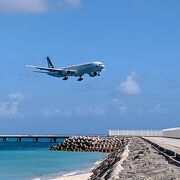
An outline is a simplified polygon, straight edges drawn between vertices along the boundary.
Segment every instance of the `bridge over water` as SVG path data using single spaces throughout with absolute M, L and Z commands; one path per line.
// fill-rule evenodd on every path
M 70 135 L 0 135 L 0 142 L 8 142 L 9 140 L 16 139 L 16 142 L 23 142 L 23 140 L 28 140 L 26 139 L 30 140 L 27 142 L 40 142 L 38 141 L 43 139 L 44 141 L 42 142 L 48 142 L 46 141 L 50 142 L 55 143 L 59 140 L 62 139 L 66 139 L 70 137 Z
M 41 140 L 43 140 L 43 142 L 50 142 L 52 143 L 63 142 L 60 140 L 65 139 L 66 139 L 72 136 L 99 136 L 104 137 L 108 135 L 101 134 L 97 135 L 97 134 L 95 135 L 0 135 L 0 142 L 12 142 L 12 138 L 14 141 L 14 138 L 16 142 L 23 142 L 25 141 L 26 143 L 28 139 L 28 142 L 42 142 Z

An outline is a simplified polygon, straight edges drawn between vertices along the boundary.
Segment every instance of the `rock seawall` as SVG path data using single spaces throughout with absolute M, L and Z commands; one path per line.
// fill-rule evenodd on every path
M 118 174 L 119 169 L 121 169 L 121 164 L 124 160 L 124 156 L 128 146 L 130 139 L 126 139 L 124 145 L 125 146 L 121 148 L 116 150 L 108 155 L 105 160 L 101 163 L 95 168 L 92 171 L 93 174 L 91 176 L 88 180 L 100 180 L 112 179 L 112 177 L 116 177 Z
M 160 155 L 151 145 L 142 139 L 140 138 L 132 138 L 127 145 L 123 152 L 120 150 L 114 152 L 110 154 L 109 155 L 100 165 L 93 170 L 93 175 L 87 180 L 180 180 L 180 167 L 171 164 L 166 160 L 164 156 Z M 123 160 L 123 157 L 126 150 L 127 152 L 127 156 Z
M 180 167 L 171 164 L 167 161 L 165 157 L 160 154 L 147 142 L 140 138 L 133 138 L 129 144 L 129 154 L 127 159 L 123 162 L 122 167 L 125 169 L 120 172 L 118 176 L 119 176 L 118 180 L 123 180 L 127 179 L 128 180 L 180 180 Z

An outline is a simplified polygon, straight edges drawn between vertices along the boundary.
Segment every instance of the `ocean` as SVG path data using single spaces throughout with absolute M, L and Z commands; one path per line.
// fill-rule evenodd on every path
M 86 170 L 92 168 L 99 161 L 105 158 L 106 154 L 101 153 L 81 152 L 71 152 L 49 151 L 49 147 L 53 144 L 48 142 L 40 142 L 36 143 L 30 142 L 15 142 L 14 140 L 5 143 L 0 141 L 0 180 L 34 180 L 36 179 L 41 180 L 45 180 L 62 175 L 73 174 L 79 173 Z

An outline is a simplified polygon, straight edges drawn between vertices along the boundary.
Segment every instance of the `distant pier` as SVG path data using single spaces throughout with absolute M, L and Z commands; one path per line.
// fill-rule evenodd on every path
M 89 134 L 83 135 L 74 135 L 70 134 L 72 135 L 0 135 L 0 142 L 12 142 L 13 139 L 13 142 L 46 142 L 55 143 L 62 142 L 62 139 L 67 139 L 72 136 L 81 136 L 98 137 L 106 137 L 108 136 L 104 134 L 88 135 Z
M 42 141 L 44 142 L 48 142 L 55 143 L 59 142 L 57 141 L 61 139 L 66 139 L 70 137 L 71 136 L 65 135 L 0 135 L 0 142 L 9 142 L 10 138 L 12 141 L 12 139 L 16 139 L 16 142 L 23 142 L 23 140 L 27 140 L 27 139 L 31 141 L 28 141 L 29 142 L 38 142 L 43 139 L 43 140 L 47 140 L 48 141 Z M 28 142 L 26 141 L 24 141 L 26 142 Z

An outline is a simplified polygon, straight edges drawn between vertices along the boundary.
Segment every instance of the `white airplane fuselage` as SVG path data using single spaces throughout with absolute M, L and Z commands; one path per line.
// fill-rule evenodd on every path
M 96 73 L 100 73 L 104 68 L 104 67 L 103 63 L 99 62 L 91 62 L 93 63 L 89 63 L 78 65 L 71 66 L 65 67 L 60 68 L 64 70 L 64 71 L 73 70 L 76 72 L 71 74 L 66 75 L 67 76 L 74 76 L 76 77 L 85 75 L 83 74 L 87 74 L 92 75 L 92 78 Z M 48 75 L 55 77 L 65 77 L 65 76 L 63 73 L 59 72 L 47 72 Z

